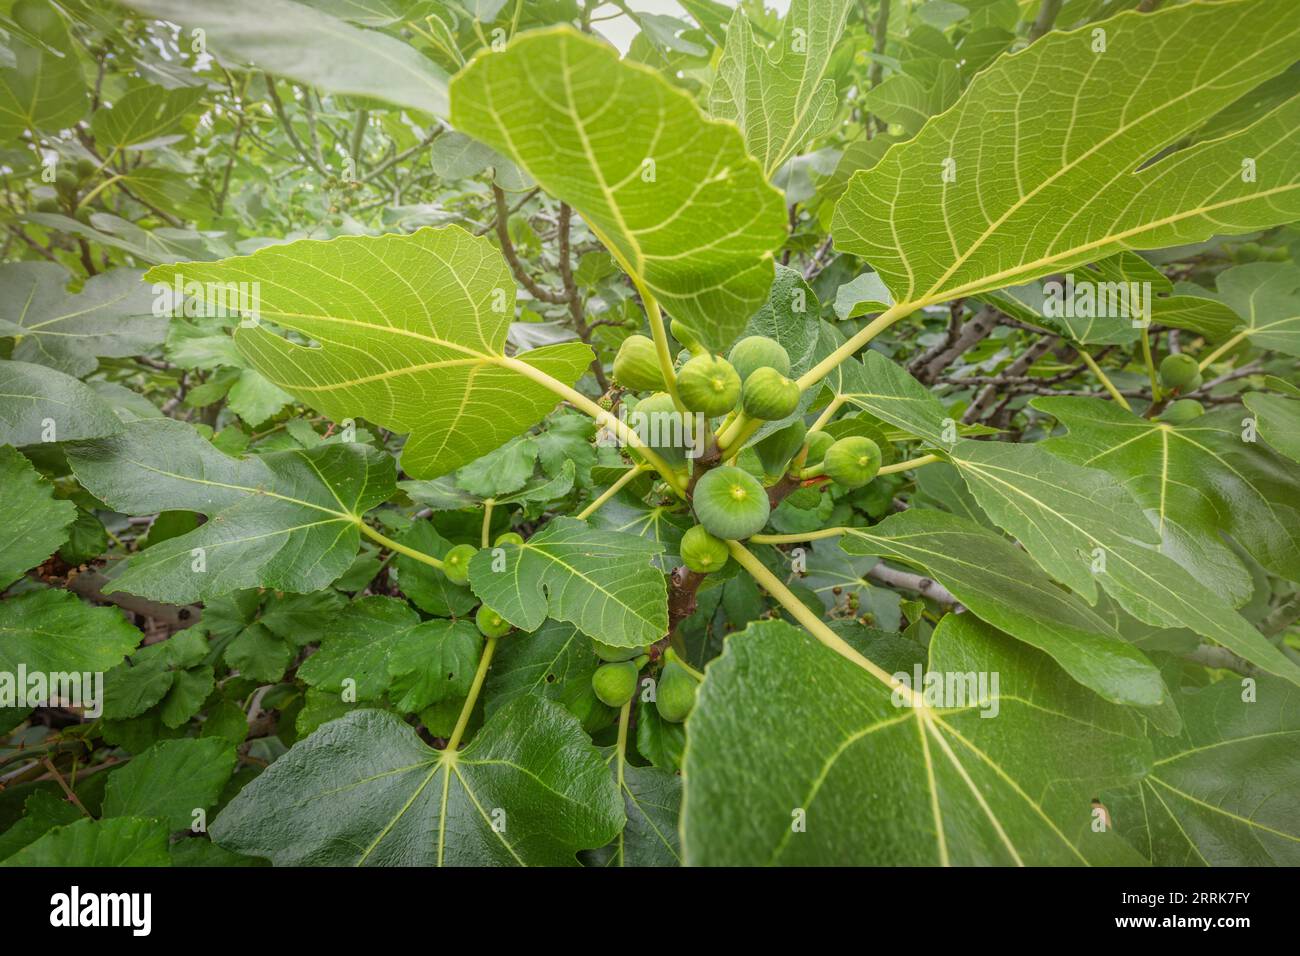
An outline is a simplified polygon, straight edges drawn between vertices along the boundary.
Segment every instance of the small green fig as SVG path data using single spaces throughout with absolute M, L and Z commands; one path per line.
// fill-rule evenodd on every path
M 823 431 L 818 431 L 809 435 L 807 439 L 808 450 L 805 459 L 806 465 L 812 465 L 823 461 L 826 452 L 834 443 L 834 437 Z
M 705 354 L 695 356 L 685 363 L 677 374 L 677 384 L 679 395 L 687 409 L 712 417 L 723 415 L 734 408 L 741 395 L 741 381 L 734 368 L 724 359 L 719 356 Z
M 823 471 L 839 485 L 851 489 L 862 487 L 871 481 L 880 469 L 881 453 L 877 444 L 870 439 L 860 436 L 850 436 L 834 442 L 824 455 L 823 462 Z
M 631 660 L 643 653 L 643 647 L 623 647 L 611 645 L 592 639 L 592 644 L 596 654 L 601 660 L 608 662 L 619 662 Z
M 70 199 L 75 197 L 78 193 L 79 181 L 73 173 L 65 171 L 60 171 L 57 175 L 55 181 L 55 188 L 58 193 L 65 198 Z
M 770 504 L 766 491 L 752 475 L 735 466 L 722 466 L 706 472 L 695 485 L 692 501 L 697 518 L 706 531 L 716 537 L 726 540 L 737 540 L 747 538 L 760 531 L 766 523 L 770 512 Z
M 663 668 L 655 691 L 655 702 L 658 713 L 664 720 L 674 723 L 679 723 L 685 720 L 694 706 L 697 687 L 697 682 L 685 668 L 675 661 L 669 660 Z
M 742 339 L 735 344 L 728 356 L 729 363 L 733 366 L 743 382 L 748 380 L 751 374 L 760 368 L 767 367 L 772 368 L 784 376 L 789 376 L 791 365 L 789 355 L 781 344 L 767 337 L 755 335 Z
M 681 346 L 689 351 L 691 355 L 708 354 L 708 350 L 701 340 L 696 330 L 677 319 L 672 319 L 670 329 L 673 336 Z
M 801 394 L 799 387 L 795 382 L 773 368 L 765 367 L 756 370 L 744 382 L 742 396 L 742 409 L 749 417 L 765 421 L 775 421 L 785 418 L 795 411 Z
M 1187 391 L 1192 382 L 1200 376 L 1197 360 L 1187 353 L 1175 353 L 1167 356 L 1161 361 L 1159 368 L 1159 376 L 1161 384 L 1166 388 L 1173 390 Z
M 695 572 L 705 574 L 717 571 L 725 565 L 729 556 L 729 551 L 725 542 L 711 534 L 702 526 L 694 525 L 684 534 L 679 548 L 682 561 L 688 569 Z
M 481 633 L 485 636 L 491 638 L 500 638 L 511 631 L 512 625 L 498 613 L 484 604 L 480 606 L 475 615 L 475 623 Z
M 444 575 L 453 583 L 462 585 L 467 583 L 469 562 L 479 550 L 467 544 L 453 546 L 442 558 Z
M 639 391 L 650 390 L 656 391 L 664 389 L 665 385 L 656 347 L 651 339 L 643 335 L 635 334 L 625 339 L 618 350 L 613 365 L 614 379 L 627 388 Z
M 93 175 L 98 167 L 93 161 L 85 158 L 77 159 L 75 166 L 76 174 L 81 181 L 85 181 Z
M 630 660 L 616 663 L 606 663 L 597 668 L 592 676 L 592 688 L 599 700 L 611 707 L 620 707 L 633 697 L 636 690 L 639 669 L 635 661 Z
M 787 465 L 803 445 L 807 429 L 803 421 L 797 420 L 790 424 L 771 433 L 756 443 L 754 447 L 766 475 L 779 475 L 783 473 Z
M 35 206 L 35 211 L 42 213 L 58 213 L 62 211 L 61 205 L 55 199 L 42 199 L 37 202 Z
M 506 544 L 523 545 L 525 540 L 519 533 L 511 531 L 501 533 L 497 536 L 494 542 L 494 546 L 499 547 Z
M 686 449 L 692 446 L 693 440 L 690 431 L 694 424 L 694 417 L 679 413 L 669 393 L 657 392 L 639 401 L 629 419 L 629 423 L 646 443 L 652 447 L 671 465 L 682 465 L 686 459 Z
M 1159 417 L 1162 421 L 1175 425 L 1185 424 L 1199 417 L 1205 413 L 1205 409 L 1201 403 L 1193 399 L 1180 399 L 1170 404 Z

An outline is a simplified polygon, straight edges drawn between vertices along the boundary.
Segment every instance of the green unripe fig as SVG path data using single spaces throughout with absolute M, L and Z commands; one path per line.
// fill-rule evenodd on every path
M 769 475 L 779 475 L 783 473 L 787 465 L 803 445 L 807 431 L 806 425 L 799 419 L 790 424 L 771 433 L 758 442 L 754 446 L 765 473 Z
M 680 554 L 684 564 L 690 570 L 698 573 L 707 574 L 721 569 L 727 562 L 730 553 L 725 542 L 709 533 L 704 527 L 695 524 L 684 534 L 680 546 Z
M 692 358 L 683 365 L 677 375 L 677 385 L 680 398 L 687 409 L 712 417 L 720 416 L 733 410 L 741 394 L 741 381 L 733 367 L 724 358 L 703 353 Z
M 60 171 L 57 175 L 55 181 L 55 188 L 58 193 L 66 198 L 71 198 L 77 195 L 79 185 L 79 181 L 75 175 L 66 171 Z
M 523 545 L 525 540 L 520 534 L 510 531 L 501 533 L 497 536 L 494 542 L 494 547 L 499 547 L 506 544 Z
M 673 336 L 682 347 L 686 349 L 693 355 L 708 354 L 708 350 L 701 340 L 698 333 L 691 327 L 677 319 L 672 319 L 670 329 Z
M 789 356 L 784 347 L 774 340 L 763 336 L 749 336 L 735 343 L 728 356 L 729 363 L 733 366 L 743 382 L 748 380 L 751 374 L 760 368 L 767 367 L 772 368 L 784 376 L 789 375 L 791 367 Z
M 835 441 L 824 455 L 823 462 L 823 472 L 839 485 L 851 489 L 862 487 L 875 477 L 881 465 L 881 453 L 878 445 L 870 439 L 862 436 L 852 436 Z
M 614 721 L 615 713 L 597 698 L 589 681 L 567 681 L 562 687 L 559 703 L 580 721 L 583 729 L 589 734 L 608 726 Z
M 823 461 L 825 454 L 834 443 L 834 437 L 823 431 L 817 431 L 808 436 L 807 443 L 808 449 L 805 459 L 806 464 L 811 465 Z
M 512 625 L 498 613 L 485 605 L 480 605 L 475 616 L 475 624 L 483 635 L 490 638 L 500 638 L 511 631 Z
M 444 575 L 453 583 L 462 585 L 467 583 L 469 562 L 479 550 L 468 544 L 460 544 L 450 549 L 442 559 Z
M 1200 376 L 1197 360 L 1187 353 L 1175 353 L 1167 356 L 1161 362 L 1159 368 L 1159 376 L 1161 384 L 1166 388 L 1187 391 L 1192 382 Z
M 91 217 L 93 214 L 93 210 L 85 206 L 79 206 L 74 214 L 76 219 L 84 225 L 91 225 Z
M 77 160 L 75 166 L 76 174 L 79 180 L 83 181 L 91 177 L 96 172 L 97 166 L 93 161 L 83 158 Z
M 636 690 L 639 669 L 635 661 L 629 661 L 602 664 L 592 675 L 592 688 L 599 700 L 611 707 L 621 707 L 632 698 Z
M 742 396 L 742 409 L 749 417 L 765 421 L 775 421 L 785 418 L 795 411 L 801 394 L 798 384 L 774 368 L 765 367 L 755 370 L 744 382 Z
M 1201 403 L 1193 399 L 1180 399 L 1170 404 L 1159 417 L 1162 421 L 1176 425 L 1185 424 L 1203 415 L 1205 410 Z
M 664 389 L 665 385 L 654 341 L 643 335 L 632 335 L 623 341 L 614 360 L 613 371 L 615 380 L 627 388 L 639 391 L 648 390 L 658 391 Z
M 693 416 L 684 416 L 677 409 L 670 395 L 665 392 L 657 392 L 639 401 L 630 417 L 629 422 L 642 438 L 662 456 L 668 464 L 675 466 L 683 464 L 686 459 L 686 449 L 692 445 L 692 437 L 689 431 L 693 426 Z
M 632 660 L 639 656 L 644 648 L 636 647 L 622 647 L 611 645 L 592 639 L 592 644 L 596 654 L 601 660 L 608 662 L 620 662 Z
M 43 213 L 58 213 L 62 211 L 60 204 L 55 199 L 42 199 L 37 202 L 35 206 L 35 211 Z
M 770 502 L 762 486 L 752 475 L 735 466 L 722 466 L 706 472 L 695 485 L 692 501 L 697 518 L 706 531 L 716 537 L 726 540 L 737 540 L 747 538 L 760 531 L 766 523 L 770 512 Z
M 656 708 L 659 714 L 664 720 L 674 723 L 679 723 L 685 720 L 694 706 L 697 687 L 696 681 L 677 661 L 669 661 L 663 668 L 657 685 L 655 697 Z

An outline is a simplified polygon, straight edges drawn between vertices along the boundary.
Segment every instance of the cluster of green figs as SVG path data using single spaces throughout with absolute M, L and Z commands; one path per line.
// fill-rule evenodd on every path
M 740 415 L 753 422 L 778 422 L 791 417 L 799 406 L 801 388 L 790 376 L 791 363 L 787 350 L 776 340 L 756 334 L 738 340 L 725 358 L 709 351 L 689 328 L 675 321 L 671 331 L 690 353 L 674 374 L 680 404 L 689 412 L 711 418 Z M 756 476 L 732 463 L 706 470 L 695 483 L 690 499 L 698 523 L 687 531 L 679 548 L 684 565 L 692 571 L 705 574 L 721 569 L 729 557 L 728 541 L 748 538 L 766 526 L 771 508 L 768 493 Z M 797 479 L 826 478 L 849 490 L 869 484 L 879 471 L 882 457 L 878 444 L 867 436 L 855 435 L 837 439 L 820 430 L 810 432 L 798 417 L 762 438 L 754 448 L 767 475 L 789 473 Z M 637 416 L 678 411 L 667 389 L 656 344 L 644 335 L 633 335 L 624 341 L 614 361 L 614 380 L 627 389 L 652 393 L 638 401 L 623 399 Z M 663 431 L 650 444 L 670 465 L 684 464 L 685 450 L 665 443 Z

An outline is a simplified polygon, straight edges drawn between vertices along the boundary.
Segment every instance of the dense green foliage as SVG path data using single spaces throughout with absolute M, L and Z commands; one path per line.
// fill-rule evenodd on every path
M 1292 0 L 790 0 L 779 16 L 756 1 L 681 0 L 673 15 L 593 0 L 0 0 L 0 166 L 4 179 L 0 312 L 0 865 L 1300 864 L 1300 160 L 1300 5 Z M 601 31 L 633 37 L 622 55 Z

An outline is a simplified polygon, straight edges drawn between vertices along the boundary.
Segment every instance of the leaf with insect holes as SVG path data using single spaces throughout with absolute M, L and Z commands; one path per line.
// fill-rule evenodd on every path
M 183 263 L 154 267 L 146 278 L 160 282 L 241 283 L 258 292 L 261 325 L 240 327 L 234 335 L 238 349 L 270 382 L 337 421 L 359 417 L 396 431 L 410 433 L 402 453 L 402 469 L 415 478 L 436 478 L 486 454 L 541 420 L 560 400 L 527 374 L 534 369 L 569 386 L 588 369 L 592 352 L 582 343 L 562 343 L 507 357 L 503 351 L 514 308 L 515 287 L 505 260 L 488 239 L 475 237 L 456 225 L 401 235 L 343 237 L 324 242 L 307 240 L 264 248 L 249 256 L 208 263 Z M 265 328 L 267 322 L 312 340 L 316 345 L 300 345 Z
M 663 547 L 638 535 L 596 529 L 574 518 L 557 517 L 521 545 L 511 543 L 478 552 L 470 562 L 470 586 L 481 599 L 512 624 L 526 631 L 536 630 L 549 617 L 573 623 L 591 637 L 614 646 L 637 647 L 659 640 L 667 631 L 667 590 L 663 573 L 650 562 Z
M 1241 130 L 1152 159 L 1247 91 L 1291 66 L 1300 29 L 1300 6 L 1289 0 L 1231 0 L 1225 3 L 1168 5 L 1153 14 L 1124 13 L 1070 32 L 1053 32 L 977 74 L 956 104 L 868 170 L 854 174 L 834 213 L 835 249 L 865 258 L 880 274 L 898 302 L 916 307 L 1016 285 L 1123 251 L 1179 245 L 1218 235 L 1247 232 L 1300 218 L 1300 168 L 1287 160 L 1300 146 L 1300 98 L 1292 98 Z M 1242 158 L 1254 159 L 1255 176 L 1242 175 Z
M 297 744 L 246 787 L 224 809 L 210 827 L 213 841 L 238 853 L 269 858 L 275 865 L 576 866 L 576 851 L 605 845 L 624 826 L 623 810 L 606 765 L 572 716 L 553 703 L 526 696 L 501 709 L 461 751 L 432 750 L 401 719 L 381 711 L 359 710 L 326 724 Z
M 770 186 L 733 125 L 705 118 L 691 98 L 643 65 L 619 60 L 615 50 L 568 27 L 553 27 L 515 37 L 503 52 L 483 51 L 451 81 L 452 124 L 493 147 L 518 164 L 549 193 L 574 206 L 626 271 L 671 313 L 697 329 L 714 349 L 724 350 L 765 297 L 773 277 L 773 256 L 786 236 L 786 216 L 781 195 Z
M 984 674 L 987 704 L 973 699 L 942 709 L 897 706 L 884 682 L 784 622 L 758 622 L 728 637 L 722 657 L 709 665 L 689 722 L 682 827 L 685 861 L 693 865 L 1063 865 L 1140 862 L 1114 832 L 1093 833 L 1091 800 L 1104 788 L 1134 784 L 1150 768 L 1152 748 L 1134 711 L 1107 703 L 1063 674 L 1049 659 L 967 615 L 947 615 L 931 637 L 928 671 L 939 675 L 969 675 L 973 691 Z M 790 693 L 791 687 L 816 688 L 816 693 Z
M 168 603 L 186 604 L 245 588 L 261 587 L 304 593 L 327 587 L 351 567 L 359 546 L 361 517 L 396 491 L 392 458 L 365 445 L 325 443 L 313 449 L 276 452 L 237 460 L 224 454 L 185 423 L 167 419 L 133 421 L 117 436 L 78 444 L 68 455 L 74 473 L 87 490 L 121 513 L 144 515 L 166 510 L 194 511 L 211 519 L 191 532 L 159 542 L 115 566 L 104 592 L 124 591 Z

